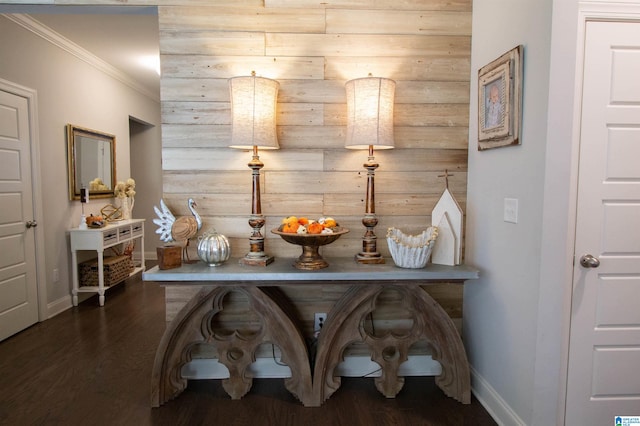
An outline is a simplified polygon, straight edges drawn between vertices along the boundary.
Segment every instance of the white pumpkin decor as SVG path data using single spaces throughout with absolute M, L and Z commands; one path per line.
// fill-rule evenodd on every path
M 199 258 L 210 266 L 219 266 L 230 258 L 231 251 L 229 242 L 225 235 L 217 233 L 215 229 L 211 229 L 199 237 L 197 252 Z

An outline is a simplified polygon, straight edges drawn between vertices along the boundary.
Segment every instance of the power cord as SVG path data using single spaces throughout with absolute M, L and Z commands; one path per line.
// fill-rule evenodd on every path
M 275 345 L 273 344 L 271 344 L 272 348 L 272 356 L 275 363 L 280 366 L 287 366 L 288 368 L 288 365 L 277 360 L 275 352 Z
M 367 378 L 376 373 L 382 371 L 382 367 L 379 368 L 366 374 L 362 376 L 359 377 L 363 378 Z

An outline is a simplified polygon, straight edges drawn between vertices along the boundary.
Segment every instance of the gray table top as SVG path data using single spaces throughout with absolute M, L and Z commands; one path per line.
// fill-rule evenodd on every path
M 271 285 L 284 284 L 283 281 L 316 281 L 331 282 L 374 281 L 378 282 L 389 281 L 420 281 L 443 282 L 450 281 L 461 282 L 479 278 L 479 270 L 466 265 L 452 266 L 429 264 L 424 268 L 412 269 L 396 267 L 392 259 L 386 259 L 386 264 L 358 264 L 351 258 L 326 258 L 329 266 L 320 270 L 310 271 L 296 269 L 293 265 L 294 259 L 284 258 L 276 258 L 273 263 L 265 267 L 261 266 L 250 266 L 239 264 L 239 259 L 231 259 L 220 266 L 210 266 L 200 261 L 190 264 L 184 264 L 178 268 L 161 270 L 156 266 L 144 272 L 143 281 L 170 282 L 197 282 L 202 285 L 208 282 L 219 285 L 225 282 L 235 281 L 260 282 L 261 285 Z

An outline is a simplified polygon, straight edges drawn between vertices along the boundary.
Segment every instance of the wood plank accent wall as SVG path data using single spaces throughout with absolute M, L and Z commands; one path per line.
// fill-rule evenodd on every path
M 302 215 L 314 218 L 328 214 L 353 231 L 322 250 L 326 256 L 352 256 L 361 249 L 366 181 L 366 152 L 345 149 L 346 112 L 345 81 L 370 74 L 396 80 L 395 115 L 395 149 L 375 153 L 380 166 L 376 173 L 376 201 L 378 249 L 389 257 L 385 236 L 387 227 L 396 226 L 410 233 L 418 233 L 430 224 L 430 213 L 445 186 L 441 175 L 446 168 L 453 174 L 448 185 L 465 210 L 466 193 L 471 29 L 471 0 L 311 0 L 219 1 L 211 3 L 175 0 L 159 6 L 162 77 L 163 190 L 165 199 L 175 214 L 187 214 L 186 198 L 195 197 L 206 228 L 213 227 L 230 238 L 233 256 L 242 257 L 248 250 L 251 180 L 249 167 L 250 153 L 227 148 L 231 135 L 228 78 L 252 73 L 280 81 L 277 117 L 280 150 L 259 153 L 265 165 L 261 173 L 262 209 L 267 221 L 264 231 L 267 252 L 281 258 L 296 258 L 301 250 L 270 233 L 285 215 Z M 314 312 L 326 312 L 340 295 L 331 285 L 313 290 L 289 291 L 310 336 Z M 460 328 L 462 307 L 462 287 L 445 283 L 424 288 L 439 301 Z M 167 316 L 169 320 L 198 287 L 173 288 L 167 295 Z M 384 311 L 379 323 L 393 321 L 393 311 Z
M 227 78 L 255 73 L 280 81 L 277 119 L 280 150 L 259 153 L 265 165 L 261 174 L 262 208 L 265 219 L 266 252 L 279 257 L 296 257 L 300 251 L 269 232 L 285 215 L 303 215 L 313 218 L 328 214 L 353 231 L 323 250 L 327 256 L 351 256 L 361 249 L 366 178 L 363 166 L 367 152 L 345 150 L 346 108 L 344 82 L 371 74 L 397 81 L 395 108 L 395 150 L 376 152 L 380 167 L 376 173 L 376 201 L 378 248 L 386 257 L 389 253 L 384 236 L 391 225 L 415 234 L 430 224 L 430 212 L 444 187 L 444 180 L 438 177 L 446 168 L 455 175 L 449 181 L 451 190 L 465 208 L 466 186 L 471 26 L 471 1 L 416 0 L 396 1 L 367 0 L 326 2 L 298 0 L 266 0 L 262 2 L 215 2 L 215 6 L 200 2 L 174 1 L 160 3 L 159 11 L 162 75 L 163 185 L 166 202 L 177 215 L 187 214 L 186 198 L 195 198 L 207 228 L 213 227 L 230 238 L 234 256 L 241 257 L 248 249 L 251 179 L 247 165 L 251 153 L 228 148 L 230 137 L 230 100 Z

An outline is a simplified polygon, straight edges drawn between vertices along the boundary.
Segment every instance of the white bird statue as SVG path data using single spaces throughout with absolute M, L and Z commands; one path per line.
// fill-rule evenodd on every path
M 202 226 L 202 221 L 200 216 L 195 209 L 197 205 L 191 197 L 188 201 L 188 207 L 193 216 L 183 216 L 176 218 L 161 198 L 160 203 L 160 209 L 156 206 L 153 207 L 158 218 L 152 220 L 158 227 L 156 233 L 160 235 L 160 239 L 165 242 L 177 242 L 183 245 L 183 252 L 187 263 L 191 263 L 188 253 L 189 240 L 197 235 Z

